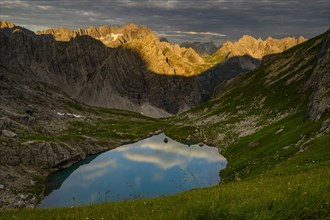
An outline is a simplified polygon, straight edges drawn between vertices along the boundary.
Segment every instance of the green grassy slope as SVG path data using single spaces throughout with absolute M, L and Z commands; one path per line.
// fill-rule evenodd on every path
M 221 152 L 228 160 L 228 167 L 221 172 L 222 182 L 219 186 L 202 189 L 198 189 L 172 196 L 145 200 L 111 203 L 90 206 L 59 209 L 6 211 L 0 213 L 0 219 L 330 219 L 330 135 L 328 131 L 330 118 L 329 112 L 324 112 L 319 121 L 311 121 L 306 114 L 312 89 L 306 89 L 306 83 L 317 64 L 318 55 L 325 35 L 321 35 L 274 57 L 257 70 L 243 76 L 240 83 L 234 86 L 222 96 L 217 99 L 197 107 L 189 111 L 163 121 L 163 125 L 170 124 L 165 131 L 171 137 L 184 141 L 203 141 L 218 147 Z
M 89 137 L 101 145 L 110 145 L 117 146 L 123 143 L 141 139 L 142 137 L 146 137 L 158 133 L 163 130 L 166 125 L 166 123 L 155 119 L 146 117 L 137 113 L 112 109 L 95 108 L 85 107 L 79 110 L 86 115 L 90 114 L 94 114 L 98 116 L 90 120 L 72 120 L 67 122 L 67 127 L 69 127 L 58 134 L 54 134 L 52 135 L 48 134 L 32 133 L 24 137 L 25 140 L 44 140 L 51 141 L 80 142 L 86 141 L 86 137 Z
M 0 212 L 0 219 L 327 219 L 329 212 L 329 194 L 324 193 L 329 191 L 330 185 L 328 181 L 329 173 L 329 168 L 323 168 L 299 174 L 295 174 L 283 176 L 260 177 L 249 180 L 224 184 L 210 188 L 194 190 L 174 196 L 145 200 L 111 203 L 89 206 L 57 209 L 37 210 L 23 210 Z

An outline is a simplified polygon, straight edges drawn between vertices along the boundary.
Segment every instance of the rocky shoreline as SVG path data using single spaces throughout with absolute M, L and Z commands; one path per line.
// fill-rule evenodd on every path
M 122 145 L 138 141 L 149 136 L 155 135 L 160 133 L 160 131 L 156 131 L 146 136 L 134 139 L 126 140 L 122 140 L 122 143 L 111 146 L 89 145 L 86 152 L 83 150 L 77 150 L 77 154 L 71 155 L 67 154 L 67 160 L 59 163 L 49 163 L 43 168 L 39 166 L 28 166 L 21 164 L 15 166 L 7 165 L 0 165 L 0 180 L 3 180 L 0 183 L 0 210 L 6 209 L 29 208 L 36 208 L 44 196 L 44 182 L 47 176 L 57 171 L 68 167 L 84 159 L 89 155 L 96 154 L 113 149 Z M 48 161 L 55 161 L 52 159 L 63 156 L 63 151 L 59 150 L 55 153 L 50 155 L 40 153 L 38 158 L 47 158 Z M 71 145 L 72 148 L 79 149 L 79 147 Z M 43 146 L 44 144 L 38 144 L 38 146 Z M 30 154 L 32 158 L 35 156 Z
M 157 128 L 155 120 L 136 113 L 91 107 L 77 102 L 55 87 L 43 83 L 22 81 L 20 76 L 13 74 L 5 69 L 0 67 L 0 146 L 0 209 L 25 208 L 35 208 L 43 197 L 44 187 L 44 181 L 48 175 L 60 169 L 68 167 L 77 162 L 82 160 L 88 155 L 99 153 L 142 138 L 158 133 L 161 129 Z M 152 123 L 153 127 L 146 127 Z

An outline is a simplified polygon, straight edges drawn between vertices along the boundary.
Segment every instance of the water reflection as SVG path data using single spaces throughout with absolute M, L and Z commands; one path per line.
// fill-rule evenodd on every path
M 54 190 L 41 202 L 40 207 L 52 207 L 67 206 L 102 202 L 152 197 L 162 195 L 172 194 L 194 188 L 208 186 L 216 184 L 220 181 L 219 171 L 225 168 L 226 164 L 225 158 L 219 154 L 216 148 L 205 146 L 201 147 L 197 145 L 188 146 L 175 141 L 163 134 L 160 134 L 132 144 L 129 144 L 101 154 L 87 164 L 83 164 L 60 171 L 52 175 L 48 178 L 47 185 L 48 191 Z M 163 142 L 166 137 L 168 142 Z
M 93 155 L 87 156 L 84 160 L 74 164 L 68 168 L 67 168 L 55 173 L 55 174 L 51 176 L 49 180 L 47 181 L 45 191 L 45 195 L 48 195 L 53 191 L 61 187 L 62 184 L 72 173 L 73 172 L 79 168 L 80 166 L 88 164 L 96 158 L 99 154 L 95 154 Z
M 166 170 L 179 165 L 180 168 L 186 168 L 189 163 L 193 160 L 198 159 L 203 159 L 209 162 L 223 161 L 226 159 L 221 155 L 219 154 L 217 149 L 212 147 L 204 146 L 206 147 L 200 147 L 197 145 L 193 145 L 189 147 L 172 139 L 167 137 L 168 143 L 163 142 L 166 136 L 163 134 L 147 139 L 143 140 L 139 142 L 139 148 L 132 148 L 135 144 L 123 146 L 117 150 L 123 152 L 123 156 L 128 159 L 133 161 L 140 162 L 152 163 L 156 165 L 160 168 Z

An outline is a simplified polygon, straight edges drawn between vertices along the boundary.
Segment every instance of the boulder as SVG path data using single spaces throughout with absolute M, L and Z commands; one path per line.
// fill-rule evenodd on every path
M 257 141 L 253 141 L 249 143 L 249 147 L 252 148 L 257 147 L 260 143 Z
M 11 131 L 4 129 L 2 131 L 2 135 L 10 138 L 13 138 L 17 136 L 17 134 Z

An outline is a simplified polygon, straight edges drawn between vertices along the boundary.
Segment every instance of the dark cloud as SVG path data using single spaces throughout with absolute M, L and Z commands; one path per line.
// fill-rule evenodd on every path
M 309 38 L 326 31 L 329 27 L 330 0 L 218 0 L 208 0 L 204 1 L 196 0 L 113 0 L 109 1 L 103 0 L 88 1 L 84 0 L 1 0 L 1 9 L 0 14 L 2 20 L 9 20 L 17 24 L 33 30 L 57 27 L 65 27 L 73 29 L 104 25 L 121 25 L 131 22 L 148 26 L 160 35 L 166 36 L 170 41 L 178 43 L 185 41 L 206 41 L 213 40 L 219 43 L 229 40 L 235 40 L 246 33 L 256 37 L 265 38 L 269 36 L 276 37 L 298 36 L 302 35 Z

